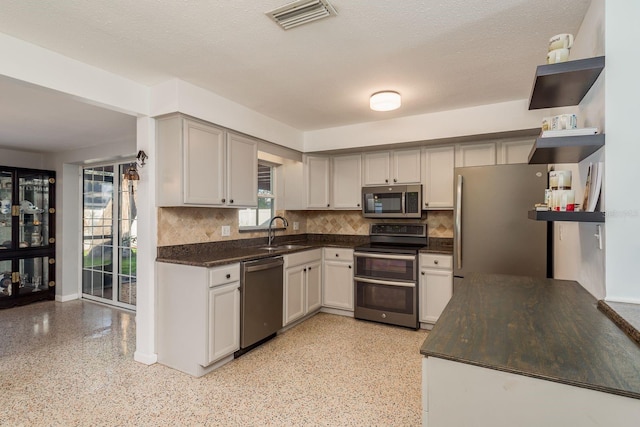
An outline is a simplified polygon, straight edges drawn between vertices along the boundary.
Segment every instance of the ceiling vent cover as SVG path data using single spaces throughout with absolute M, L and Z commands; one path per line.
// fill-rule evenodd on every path
M 325 0 L 299 0 L 265 13 L 285 30 L 317 20 L 337 15 L 336 9 Z

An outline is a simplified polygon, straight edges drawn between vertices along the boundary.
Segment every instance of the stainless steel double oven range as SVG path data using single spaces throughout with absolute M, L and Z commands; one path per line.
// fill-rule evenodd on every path
M 355 318 L 418 329 L 419 325 L 418 320 L 418 252 L 428 244 L 426 224 L 399 224 L 385 223 L 383 224 L 372 224 L 370 228 L 370 244 L 355 247 L 354 259 Z

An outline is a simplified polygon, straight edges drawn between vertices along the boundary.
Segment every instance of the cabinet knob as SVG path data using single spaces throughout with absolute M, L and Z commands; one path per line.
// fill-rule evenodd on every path
M 425 202 L 425 206 L 428 206 L 430 204 L 427 202 Z
M 225 203 L 226 201 L 226 199 L 224 198 L 220 200 L 222 201 L 220 202 Z
M 304 267 L 303 272 L 306 272 L 308 270 L 305 268 Z
M 352 266 L 350 265 L 347 267 L 350 269 L 352 269 Z
M 226 279 L 230 279 L 231 277 L 231 275 L 230 274 L 226 274 Z
M 308 267 L 308 270 L 311 271 L 311 267 Z
M 421 275 L 425 275 L 425 274 L 424 270 L 422 273 L 421 271 Z
M 397 181 L 397 179 L 394 178 L 393 181 L 395 184 Z
M 337 257 L 339 257 L 339 254 L 337 253 L 334 255 Z
M 434 260 L 434 264 L 437 265 L 438 265 L 439 261 L 438 260 Z
M 230 203 L 233 204 L 234 202 L 233 198 L 232 200 L 231 198 Z
M 388 183 L 390 181 L 387 179 L 385 179 L 385 183 Z
M 327 204 L 327 207 L 330 207 L 330 204 Z
M 360 207 L 360 203 L 359 204 L 358 202 L 357 207 Z

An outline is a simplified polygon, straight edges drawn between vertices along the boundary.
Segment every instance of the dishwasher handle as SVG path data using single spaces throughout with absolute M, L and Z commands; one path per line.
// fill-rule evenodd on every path
M 270 258 L 263 260 L 259 260 L 253 261 L 243 262 L 243 269 L 245 273 L 255 272 L 264 270 L 284 265 L 283 257 L 276 257 L 274 258 Z

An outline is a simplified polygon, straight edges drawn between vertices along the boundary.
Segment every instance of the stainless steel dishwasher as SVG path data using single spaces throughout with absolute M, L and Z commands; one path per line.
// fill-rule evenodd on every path
M 282 257 L 272 257 L 254 261 L 242 262 L 241 267 L 241 284 L 240 288 L 241 294 L 240 350 L 236 352 L 236 356 L 241 355 L 274 336 L 278 330 L 282 328 L 283 316 L 283 266 L 284 262 Z

